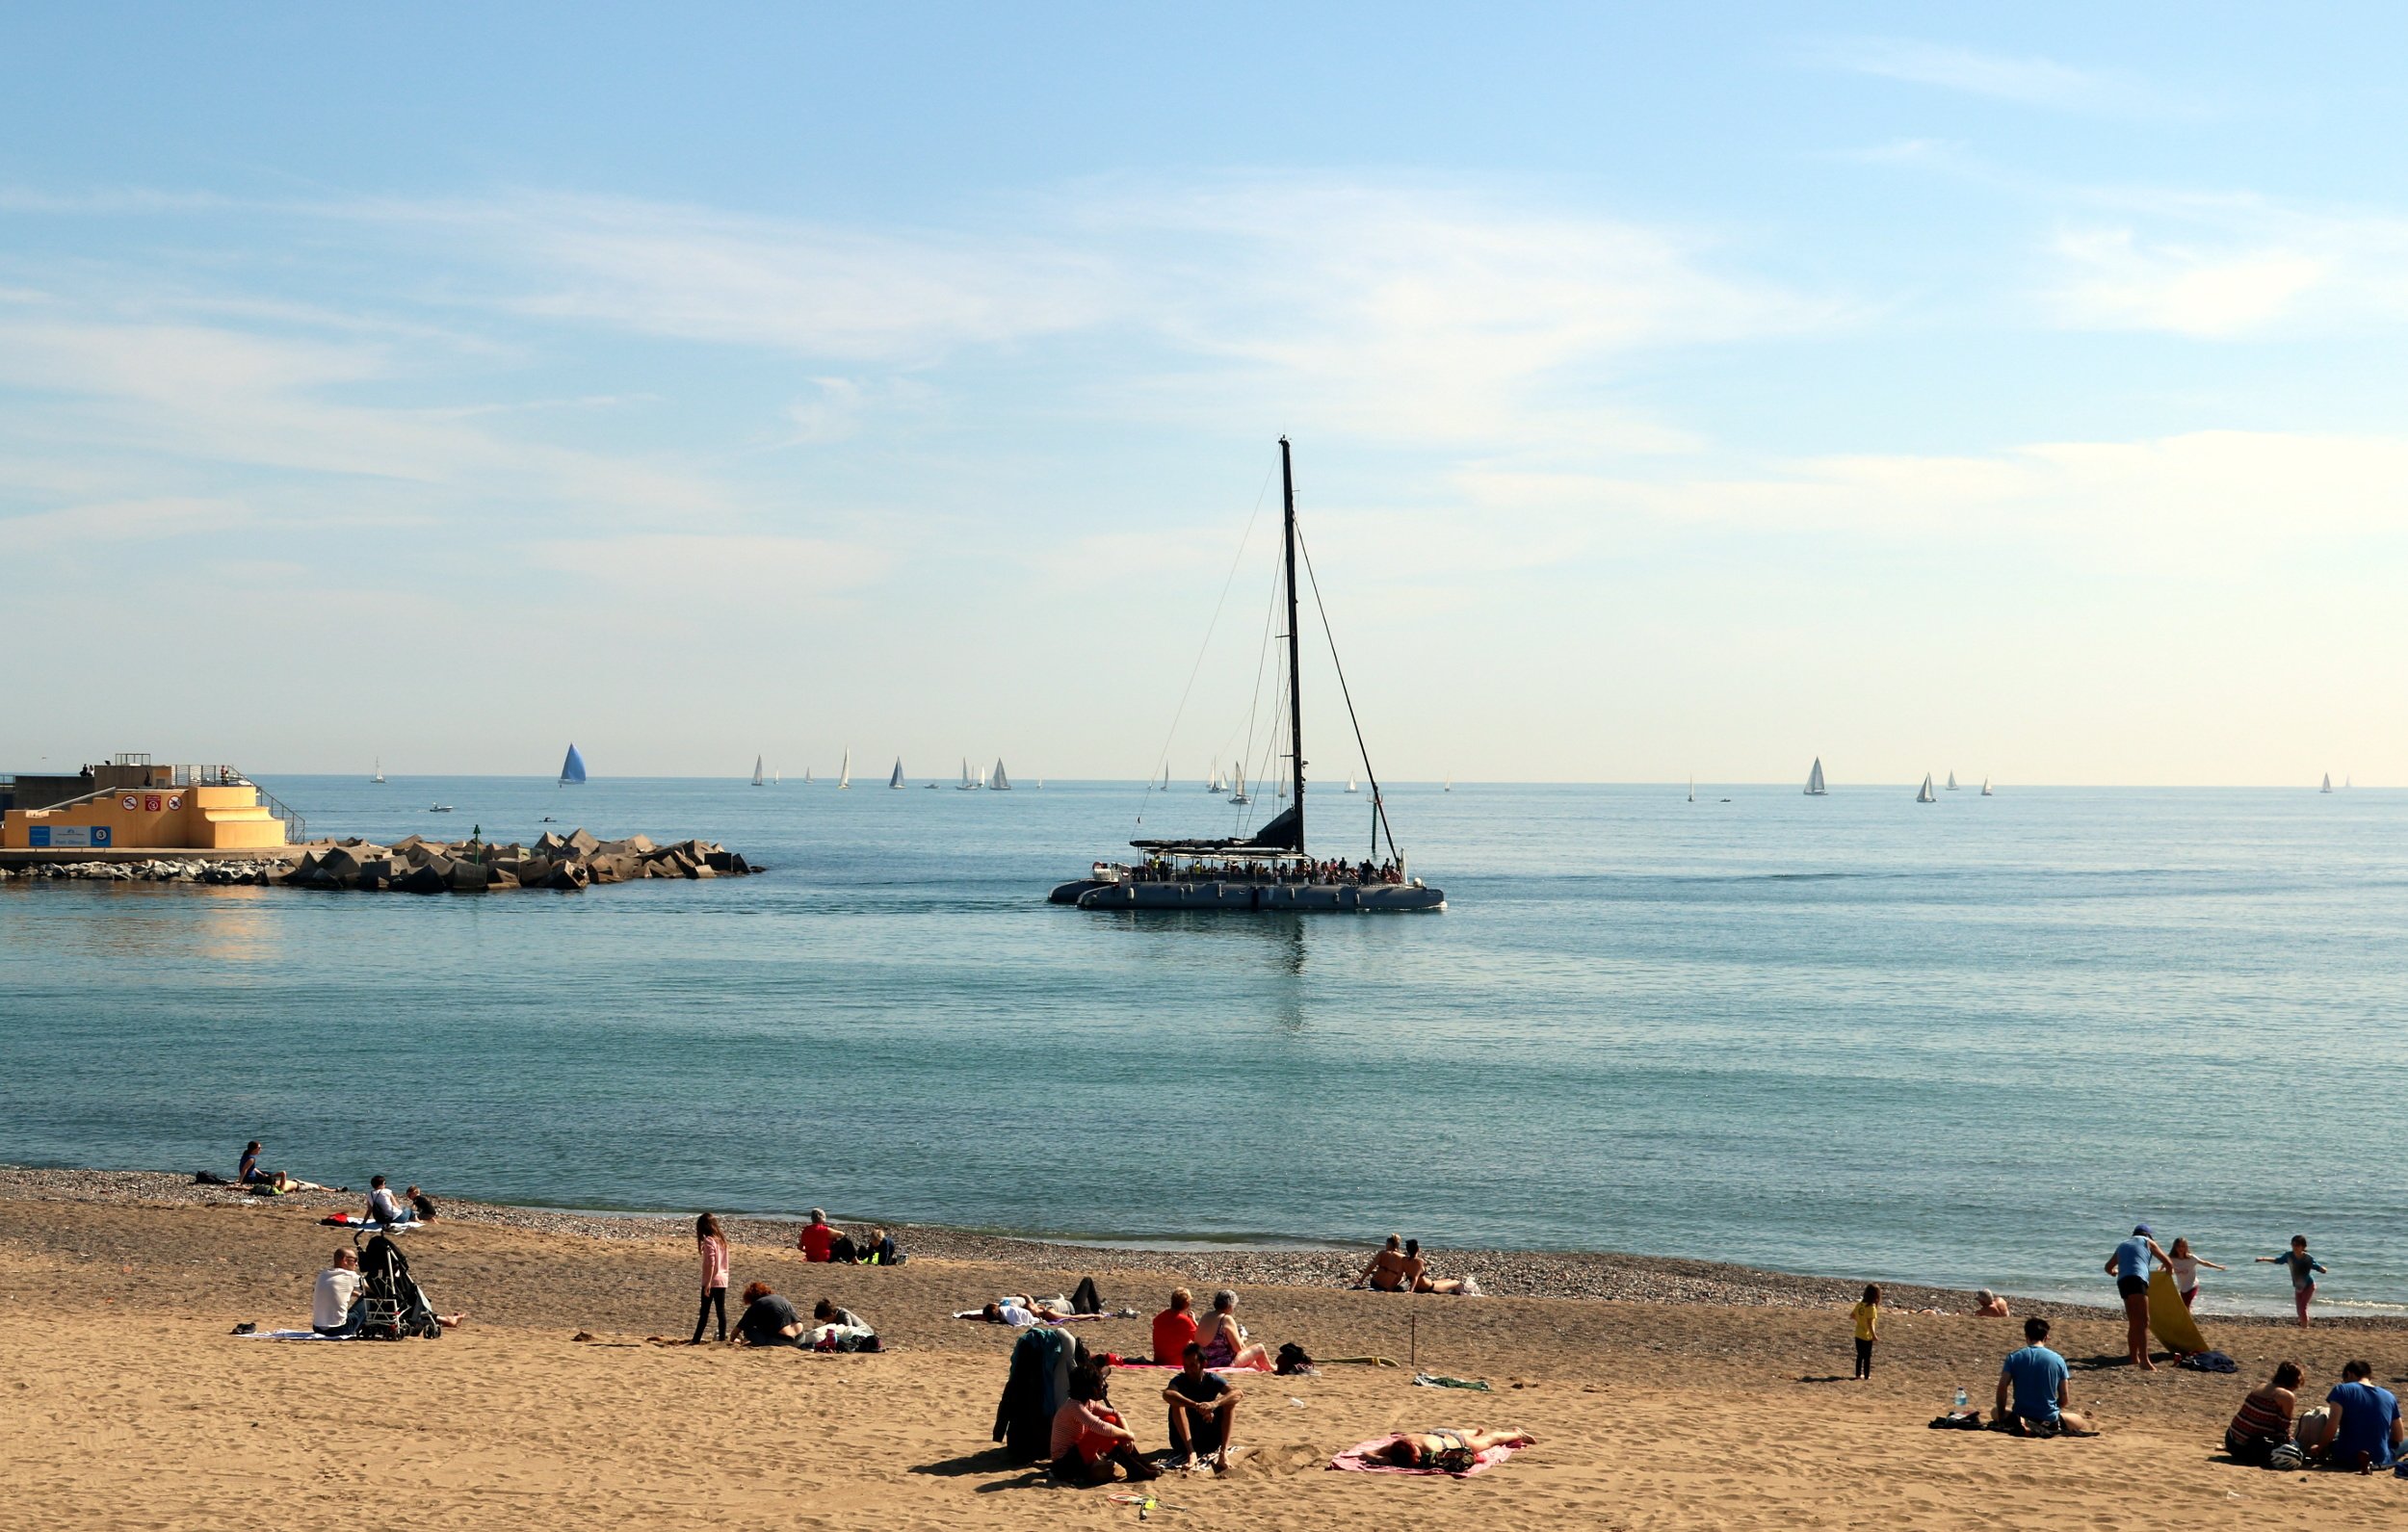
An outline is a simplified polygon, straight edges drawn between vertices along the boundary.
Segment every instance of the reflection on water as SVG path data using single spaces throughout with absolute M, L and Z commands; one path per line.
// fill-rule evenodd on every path
M 186 958 L 211 963 L 242 964 L 265 962 L 276 955 L 277 927 L 273 923 L 267 900 L 290 896 L 290 891 L 245 885 L 223 886 L 125 882 L 60 882 L 34 884 L 13 880 L 2 888 L 20 902 L 6 907 L 47 952 L 65 961 L 103 963 Z

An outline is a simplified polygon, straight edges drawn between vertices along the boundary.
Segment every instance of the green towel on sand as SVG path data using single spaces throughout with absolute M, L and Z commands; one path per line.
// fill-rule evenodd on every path
M 1417 1373 L 1411 1382 L 1419 1386 L 1484 1391 L 1491 1391 L 1488 1384 L 1484 1381 L 1471 1380 L 1424 1372 Z

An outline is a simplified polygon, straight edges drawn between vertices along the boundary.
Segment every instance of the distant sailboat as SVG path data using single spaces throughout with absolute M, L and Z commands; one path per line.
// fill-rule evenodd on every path
M 750 786 L 757 788 L 765 786 L 764 769 L 764 759 L 757 755 L 755 766 L 750 779 Z
M 850 773 L 850 751 L 848 747 L 843 754 L 840 768 L 840 778 L 836 785 L 839 790 L 847 790 L 851 788 Z
M 370 780 L 372 785 L 385 785 L 386 779 L 381 771 L 380 757 L 376 759 L 374 772 Z
M 782 785 L 782 773 L 773 767 L 772 775 L 772 785 Z
M 1985 797 L 1994 795 L 1990 780 L 1985 776 L 1979 794 Z
M 1948 774 L 1946 786 L 1946 791 L 1960 791 L 1952 769 Z
M 1212 775 L 1206 789 L 1209 792 L 1221 793 L 1227 791 L 1226 783 L 1217 763 L 1212 771 Z
M 2328 794 L 2335 792 L 2328 773 L 2323 774 L 2320 792 Z
M 974 778 L 968 761 L 964 758 L 961 764 L 961 777 L 956 791 L 974 791 L 982 785 L 978 779 Z
M 1693 804 L 1695 801 L 1693 777 L 1688 780 L 1687 801 Z
M 588 781 L 587 766 L 573 741 L 568 748 L 560 774 L 559 785 L 582 785 Z
M 1348 793 L 1357 793 L 1359 790 L 1356 779 L 1350 776 L 1346 787 L 1345 792 Z
M 1011 791 L 1011 785 L 1005 768 L 1004 761 L 1000 757 L 993 767 L 987 786 L 993 791 Z
M 1242 763 L 1234 766 L 1234 785 L 1229 800 L 1232 804 L 1244 805 L 1252 801 L 1246 792 Z
M 887 785 L 890 790 L 901 789 L 905 786 L 903 769 L 899 756 L 894 766 Z
M 1915 800 L 1920 803 L 1936 803 L 1936 795 L 1933 789 L 1933 779 L 1927 772 Z
M 1828 795 L 1823 770 L 1819 757 L 1814 760 L 1804 791 L 1805 795 Z
M 1445 779 L 1442 791 L 1448 792 L 1452 792 L 1452 779 L 1451 774 Z
M 802 785 L 813 785 L 813 776 L 812 769 L 807 766 L 802 780 Z

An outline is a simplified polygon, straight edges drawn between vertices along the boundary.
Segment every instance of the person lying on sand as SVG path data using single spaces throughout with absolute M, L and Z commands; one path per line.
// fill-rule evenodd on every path
M 803 1326 L 791 1302 L 776 1294 L 766 1283 L 756 1281 L 746 1285 L 742 1294 L 745 1306 L 736 1328 L 737 1343 L 751 1346 L 792 1346 L 798 1344 Z
M 1467 1279 L 1434 1279 L 1428 1275 L 1426 1259 L 1420 1255 L 1419 1239 L 1405 1240 L 1403 1269 L 1409 1290 L 1418 1293 L 1477 1295 L 1478 1288 Z
M 1182 1371 L 1171 1379 L 1162 1397 L 1169 1407 L 1168 1429 L 1174 1457 L 1190 1467 L 1200 1467 L 1208 1458 L 1215 1472 L 1226 1473 L 1235 1415 L 1242 1392 L 1204 1366 L 1202 1346 L 1191 1340 L 1184 1348 Z
M 2003 1298 L 1986 1287 L 1976 1291 L 1976 1308 L 1974 1311 L 1975 1316 L 1999 1318 L 2010 1316 L 2009 1307 Z
M 1077 1317 L 1071 1309 L 1047 1300 L 1030 1299 L 1026 1307 L 1014 1298 L 986 1303 L 981 1311 L 979 1317 L 986 1322 L 1004 1324 L 1021 1328 L 1045 1320 L 1060 1322 Z
M 1407 1290 L 1400 1234 L 1391 1233 L 1387 1237 L 1383 1247 L 1358 1276 L 1353 1285 L 1382 1292 L 1402 1292 Z
M 1444 1428 L 1426 1433 L 1404 1433 L 1373 1456 L 1396 1467 L 1426 1469 L 1461 1474 L 1474 1467 L 1479 1455 L 1495 1446 L 1534 1446 L 1536 1439 L 1528 1432 L 1513 1430 L 1466 1430 Z
M 1248 1343 L 1244 1328 L 1233 1317 L 1237 1295 L 1230 1289 L 1220 1289 L 1214 1294 L 1212 1313 L 1200 1324 L 1197 1337 L 1207 1367 L 1216 1368 L 1242 1367 L 1268 1370 L 1272 1366 L 1268 1346 Z
M 2036 1316 L 2025 1320 L 2026 1346 L 2005 1358 L 1997 1387 L 1995 1419 L 1999 1428 L 2014 1435 L 2056 1436 L 2094 1436 L 2098 1434 L 2085 1417 L 2071 1411 L 2068 1389 L 2069 1369 L 2063 1358 L 2044 1343 L 2052 1331 L 2049 1320 Z
M 1104 1400 L 1105 1387 L 1099 1370 L 1091 1363 L 1072 1368 L 1068 1396 L 1053 1417 L 1051 1442 L 1052 1472 L 1058 1483 L 1086 1485 L 1111 1482 L 1116 1463 L 1132 1481 L 1158 1479 L 1161 1472 L 1139 1452 L 1134 1435 Z

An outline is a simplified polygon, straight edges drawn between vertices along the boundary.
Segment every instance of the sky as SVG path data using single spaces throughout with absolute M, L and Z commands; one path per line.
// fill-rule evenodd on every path
M 129 749 L 273 772 L 549 773 L 572 738 L 599 775 L 705 775 L 903 759 L 915 777 L 1002 756 L 1016 777 L 1195 776 L 1244 750 L 1272 591 L 1279 436 L 1294 440 L 1299 514 L 1373 761 L 1386 779 L 1700 781 L 1915 782 L 1927 770 L 2020 784 L 2407 782 L 2408 98 L 2395 88 L 2408 13 L 2389 7 L 1365 6 L 16 7 L 0 13 L 0 769 L 43 770 Z M 1358 768 L 1326 656 L 1307 663 L 1307 752 L 1318 779 Z

